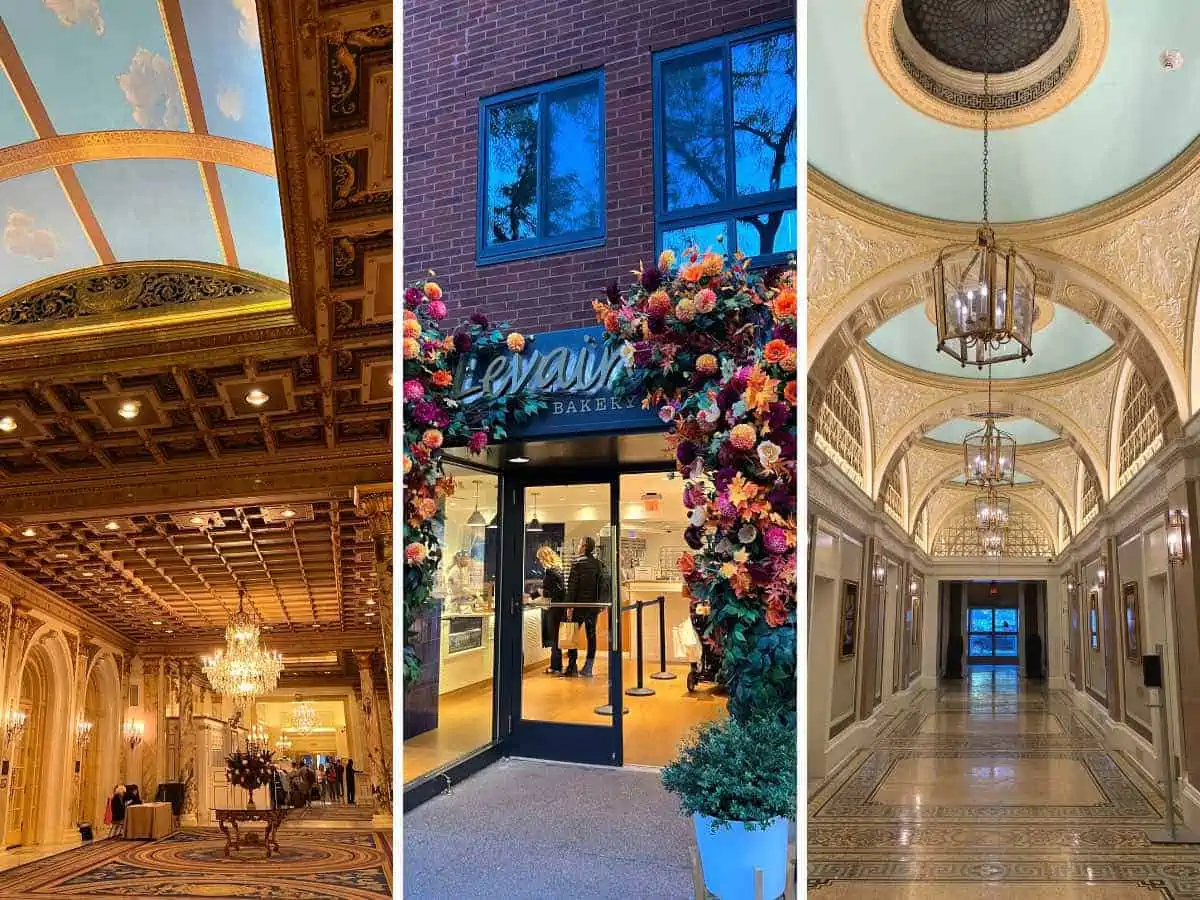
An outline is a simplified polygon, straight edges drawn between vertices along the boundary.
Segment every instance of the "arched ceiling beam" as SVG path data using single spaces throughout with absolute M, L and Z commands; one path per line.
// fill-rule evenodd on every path
M 170 158 L 229 166 L 274 178 L 276 174 L 274 155 L 270 148 L 215 135 L 133 129 L 60 135 L 0 148 L 0 180 L 8 180 L 55 167 L 107 160 Z
M 1015 492 L 1011 497 L 1011 509 L 1021 511 L 1031 516 L 1042 527 L 1051 546 L 1057 551 L 1059 547 L 1057 522 L 1051 524 L 1040 510 L 1027 502 Z M 930 522 L 930 536 L 929 547 L 933 547 L 942 529 L 950 522 L 969 508 L 974 514 L 974 496 L 964 496 L 963 502 L 951 505 L 936 522 Z
M 1099 478 L 1102 485 L 1106 485 L 1106 457 L 1102 449 L 1094 445 L 1080 426 L 1060 411 L 1046 402 L 1018 392 L 1001 388 L 992 392 L 991 407 L 996 411 L 1032 419 L 1060 433 Z M 877 471 L 881 476 L 889 472 L 892 465 L 925 433 L 943 423 L 955 418 L 968 418 L 986 407 L 989 401 L 985 385 L 980 385 L 980 389 L 961 393 L 939 401 L 921 410 L 914 410 L 911 416 L 912 427 L 906 432 L 901 432 L 881 449 Z

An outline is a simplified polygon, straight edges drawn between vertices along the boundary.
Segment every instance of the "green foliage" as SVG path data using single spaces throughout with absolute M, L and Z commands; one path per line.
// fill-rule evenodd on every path
M 687 817 L 697 813 L 715 819 L 714 831 L 731 822 L 746 823 L 750 829 L 767 827 L 776 818 L 796 819 L 797 775 L 796 732 L 781 715 L 763 714 L 744 720 L 729 718 L 707 723 L 699 727 L 690 740 L 683 745 L 677 758 L 663 770 L 662 780 L 666 789 L 679 797 L 681 810 Z

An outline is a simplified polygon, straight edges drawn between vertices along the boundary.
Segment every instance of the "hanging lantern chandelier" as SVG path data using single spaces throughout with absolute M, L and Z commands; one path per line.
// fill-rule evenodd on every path
M 273 693 L 284 665 L 281 654 L 267 650 L 260 645 L 260 625 L 252 615 L 244 610 L 244 591 L 239 586 L 239 604 L 237 610 L 230 618 L 225 632 L 226 648 L 202 660 L 204 672 L 216 692 L 232 698 L 236 709 L 242 709 L 254 698 Z
M 1032 353 L 1031 341 L 1035 315 L 1036 271 L 1013 245 L 999 246 L 989 220 L 989 160 L 990 116 L 989 67 L 989 3 L 983 3 L 984 78 L 982 180 L 982 218 L 973 244 L 948 245 L 939 253 L 932 272 L 939 351 L 945 352 L 964 366 L 971 364 L 978 367 L 1015 359 L 1026 360 Z
M 984 551 L 985 556 L 993 558 L 1001 556 L 1003 550 L 1004 540 L 1004 532 L 999 529 L 981 531 L 980 537 L 981 545 Z
M 1010 505 L 1010 500 L 1008 496 L 999 493 L 993 488 L 989 488 L 980 496 L 976 498 L 975 505 L 977 527 L 983 531 L 1001 531 L 1007 527 L 1009 519 Z
M 988 373 L 988 402 L 984 426 L 967 434 L 963 439 L 964 477 L 967 485 L 988 489 L 1012 486 L 1015 482 L 1016 452 L 1016 439 L 995 426 L 995 414 L 992 407 L 992 372 L 989 364 Z

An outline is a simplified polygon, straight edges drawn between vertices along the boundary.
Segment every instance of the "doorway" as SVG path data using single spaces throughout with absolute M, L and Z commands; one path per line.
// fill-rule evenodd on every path
M 1018 665 L 1019 609 L 1007 607 L 983 607 L 971 606 L 968 611 L 968 662 L 972 664 L 999 665 Z

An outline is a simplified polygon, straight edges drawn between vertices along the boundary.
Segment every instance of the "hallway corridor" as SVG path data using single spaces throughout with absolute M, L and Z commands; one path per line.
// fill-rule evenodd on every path
M 817 900 L 956 900 L 1070 898 L 1082 900 L 1151 900 L 1200 898 L 1200 847 L 1152 847 L 1144 833 L 1162 820 L 1163 804 L 1158 792 L 1127 764 L 1105 751 L 1095 733 L 1062 695 L 1019 680 L 1016 667 L 972 667 L 961 682 L 943 682 L 936 695 L 927 691 L 885 725 L 877 742 L 854 756 L 811 793 L 808 810 L 809 894 Z

